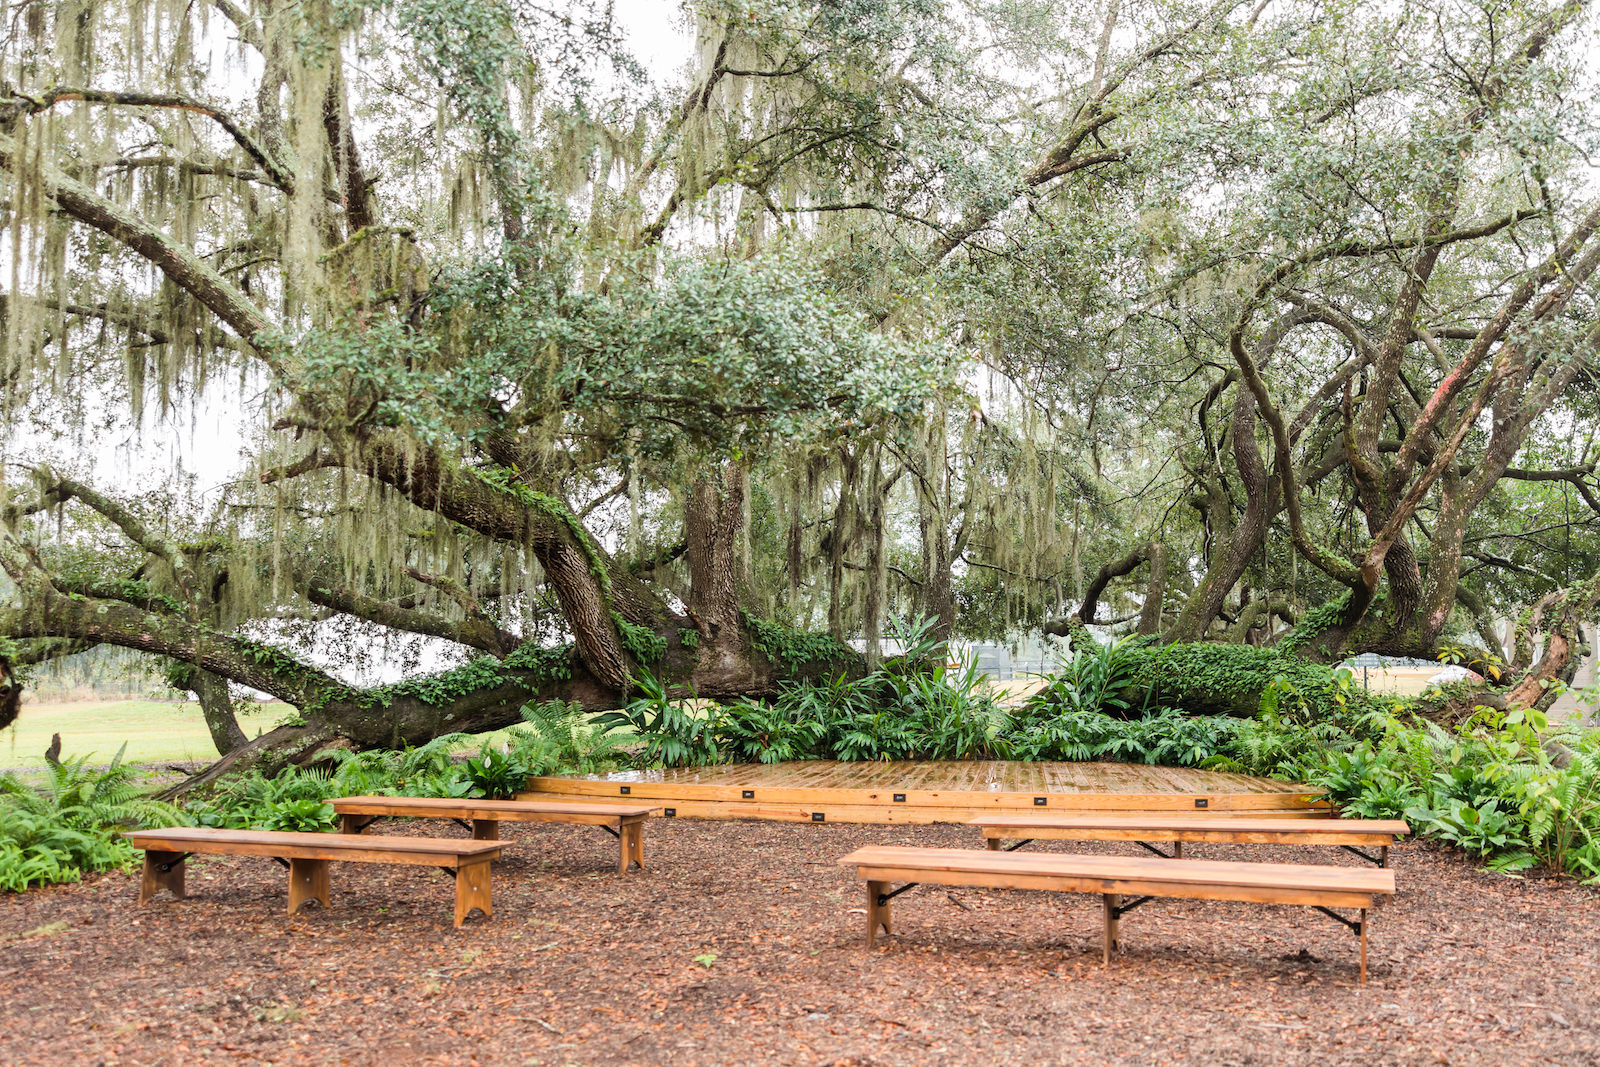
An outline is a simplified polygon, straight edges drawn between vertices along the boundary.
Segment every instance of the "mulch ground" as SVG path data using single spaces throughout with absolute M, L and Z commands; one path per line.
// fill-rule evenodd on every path
M 864 888 L 832 860 L 864 842 L 976 847 L 970 829 L 655 820 L 646 835 L 648 871 L 616 876 L 614 841 L 591 827 L 506 825 L 507 857 L 495 870 L 495 918 L 452 929 L 452 881 L 429 869 L 333 864 L 333 907 L 284 917 L 286 874 L 269 860 L 193 858 L 187 899 L 134 907 L 138 878 L 125 874 L 0 899 L 0 1063 L 704 1064 L 1303 1063 L 1600 1064 L 1600 895 L 1569 881 L 1485 874 L 1454 854 L 1417 845 L 1397 852 L 1400 892 L 1374 922 L 1370 984 L 1357 985 L 1355 938 L 1309 909 L 1212 902 L 1156 901 L 1123 919 L 1124 952 L 1107 971 L 1099 962 L 1099 902 L 1093 896 L 920 887 L 895 900 L 896 937 L 874 952 L 864 950 Z M 1252 846 L 1190 846 L 1198 857 L 1359 863 L 1332 850 Z M 457 833 L 448 823 L 389 824 L 384 833 Z M 1080 843 L 1078 851 L 1129 851 Z

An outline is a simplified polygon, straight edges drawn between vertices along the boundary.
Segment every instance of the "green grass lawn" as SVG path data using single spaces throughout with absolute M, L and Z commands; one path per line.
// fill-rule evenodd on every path
M 0 732 L 0 770 L 31 769 L 40 765 L 53 733 L 61 733 L 63 758 L 89 755 L 91 763 L 108 763 L 122 744 L 127 742 L 126 762 L 157 764 L 215 760 L 218 756 L 197 703 L 122 700 L 101 702 L 25 703 L 15 724 Z M 248 738 L 270 729 L 291 710 L 281 703 L 261 705 L 241 701 L 238 719 Z

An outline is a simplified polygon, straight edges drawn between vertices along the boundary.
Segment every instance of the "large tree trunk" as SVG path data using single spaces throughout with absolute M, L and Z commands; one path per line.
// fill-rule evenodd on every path
M 189 682 L 189 688 L 197 697 L 208 729 L 219 754 L 223 757 L 244 746 L 248 741 L 238 722 L 227 680 L 209 671 L 196 668 Z
M 1240 387 L 1234 400 L 1230 430 L 1235 465 L 1246 497 L 1245 511 L 1233 527 L 1229 539 L 1214 554 L 1200 583 L 1187 600 L 1167 636 L 1172 641 L 1201 640 L 1221 611 L 1230 593 L 1243 575 L 1263 542 L 1271 516 L 1277 511 L 1279 495 L 1275 479 L 1269 479 L 1255 436 L 1257 421 L 1256 399 L 1250 391 Z

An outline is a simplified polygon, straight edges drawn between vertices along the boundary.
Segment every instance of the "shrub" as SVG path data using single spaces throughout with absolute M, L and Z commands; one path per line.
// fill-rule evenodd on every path
M 530 772 L 529 764 L 508 746 L 499 749 L 487 742 L 477 755 L 466 760 L 465 773 L 476 794 L 490 799 L 509 799 L 525 788 Z
M 608 733 L 621 729 L 628 729 L 644 745 L 639 762 L 669 766 L 698 766 L 719 762 L 719 749 L 715 733 L 715 724 L 711 717 L 697 714 L 684 706 L 684 700 L 668 695 L 665 683 L 647 672 L 641 672 L 635 683 L 641 694 L 622 709 L 597 716 L 594 722 Z
M 600 726 L 588 722 L 579 703 L 552 700 L 525 704 L 521 710 L 522 717 L 530 725 L 531 733 L 517 735 L 523 757 L 529 765 L 531 774 L 538 775 L 562 771 L 581 773 L 596 773 L 611 769 L 623 760 L 617 740 Z
M 102 770 L 87 766 L 87 756 L 46 764 L 44 788 L 37 789 L 11 774 L 0 775 L 0 888 L 17 893 L 31 886 L 79 880 L 85 872 L 124 868 L 136 861 L 137 853 L 121 835 L 124 830 L 183 821 L 177 809 L 142 795 L 133 783 L 129 769 L 123 763 L 120 749 L 110 765 Z

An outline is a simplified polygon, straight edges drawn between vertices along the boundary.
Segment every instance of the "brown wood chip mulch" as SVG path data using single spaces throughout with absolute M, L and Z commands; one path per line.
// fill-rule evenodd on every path
M 967 827 L 881 827 L 655 820 L 646 837 L 648 871 L 616 876 L 614 840 L 589 827 L 506 825 L 507 857 L 494 874 L 495 918 L 452 930 L 452 881 L 428 869 L 333 864 L 333 907 L 284 916 L 286 872 L 268 860 L 199 857 L 190 861 L 190 899 L 135 907 L 135 874 L 0 898 L 0 1063 L 703 1064 L 1389 1064 L 1600 1064 L 1600 894 L 1568 881 L 1480 872 L 1459 855 L 1419 845 L 1396 850 L 1399 896 L 1376 914 L 1370 985 L 1357 986 L 1355 937 L 1310 909 L 1217 902 L 1154 901 L 1123 919 L 1124 954 L 1107 971 L 1099 962 L 1099 902 L 1094 896 L 918 887 L 895 900 L 896 937 L 871 954 L 863 948 L 864 888 L 833 860 L 863 843 L 977 847 Z M 1190 846 L 1196 857 L 1358 864 L 1337 850 L 1262 846 Z M 389 824 L 381 833 L 459 834 L 449 823 Z M 1120 846 L 1056 843 L 1032 847 L 1132 853 Z

